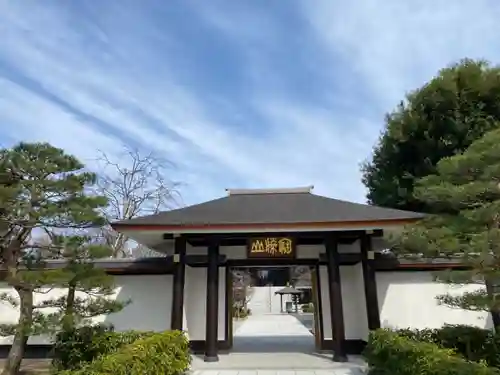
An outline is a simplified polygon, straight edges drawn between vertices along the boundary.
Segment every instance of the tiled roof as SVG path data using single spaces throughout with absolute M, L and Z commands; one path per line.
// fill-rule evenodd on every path
M 286 224 L 376 221 L 414 220 L 422 218 L 424 214 L 413 212 L 386 208 L 350 202 L 326 197 L 295 189 L 263 192 L 259 190 L 238 191 L 221 198 L 183 208 L 162 212 L 157 214 L 114 223 L 114 226 L 132 226 L 170 225 L 175 226 L 253 224 Z

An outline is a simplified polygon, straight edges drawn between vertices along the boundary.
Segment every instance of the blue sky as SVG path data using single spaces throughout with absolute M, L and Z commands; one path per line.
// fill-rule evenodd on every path
M 384 124 L 384 114 L 394 108 L 407 92 L 429 80 L 440 68 L 463 57 L 484 58 L 496 63 L 500 62 L 500 3 L 496 0 L 411 0 L 351 0 L 273 0 L 189 0 L 27 1 L 3 0 L 0 4 L 0 145 L 9 146 L 18 141 L 48 141 L 75 154 L 92 167 L 99 149 L 116 158 L 125 144 L 158 154 L 174 163 L 171 179 L 184 182 L 181 192 L 186 205 L 225 195 L 224 188 L 263 188 L 314 185 L 316 193 L 359 202 L 365 201 L 365 190 L 361 183 L 359 164 L 368 157 Z

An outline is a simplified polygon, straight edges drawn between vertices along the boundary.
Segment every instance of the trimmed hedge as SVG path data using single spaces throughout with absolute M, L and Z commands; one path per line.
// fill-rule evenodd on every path
M 447 325 L 442 328 L 417 330 L 403 329 L 394 331 L 399 335 L 422 342 L 434 343 L 444 348 L 452 349 L 468 360 L 477 362 L 484 361 L 490 366 L 500 368 L 500 336 L 491 330 L 465 325 Z
M 233 306 L 233 318 L 237 318 L 241 319 L 246 318 L 250 315 L 251 315 L 251 309 L 241 306 Z
M 489 367 L 484 363 L 477 363 L 468 361 L 457 355 L 454 350 L 442 348 L 435 344 L 426 342 L 419 342 L 410 338 L 401 336 L 394 332 L 389 330 L 381 329 L 370 333 L 369 341 L 364 353 L 366 359 L 369 366 L 369 375 L 376 375 L 495 375 L 500 375 L 499 369 Z
M 179 331 L 168 331 L 163 333 L 154 334 L 148 337 L 140 339 L 123 347 L 114 353 L 99 358 L 77 370 L 67 370 L 57 373 L 61 375 L 174 375 L 182 374 L 188 370 L 191 362 L 191 358 L 189 348 L 189 341 L 183 332 Z
M 304 304 L 301 306 L 303 314 L 304 313 L 313 313 L 314 311 L 314 305 L 311 301 L 311 303 Z
M 114 332 L 113 326 L 101 325 L 81 327 L 70 331 L 64 331 L 57 334 L 52 353 L 52 367 L 56 370 L 77 369 L 94 360 L 102 356 L 115 352 L 125 345 L 132 343 L 141 338 L 151 336 L 153 332 L 128 331 L 122 332 Z

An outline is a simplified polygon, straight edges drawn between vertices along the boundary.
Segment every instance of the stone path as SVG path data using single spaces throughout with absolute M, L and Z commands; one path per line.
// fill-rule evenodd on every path
M 336 363 L 331 360 L 331 354 L 315 353 L 314 337 L 306 327 L 294 316 L 286 314 L 255 315 L 251 316 L 235 330 L 232 352 L 228 354 L 221 354 L 217 363 L 203 363 L 202 357 L 193 357 L 192 374 L 197 375 L 359 375 L 364 373 L 365 365 L 360 357 L 351 357 L 349 363 Z

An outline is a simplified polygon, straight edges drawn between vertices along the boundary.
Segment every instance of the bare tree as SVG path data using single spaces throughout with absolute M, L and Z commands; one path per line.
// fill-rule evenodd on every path
M 308 266 L 295 266 L 290 268 L 290 277 L 292 285 L 296 285 L 300 279 L 301 280 L 310 283 L 310 278 L 311 274 L 310 267 Z
M 124 151 L 119 157 L 119 161 L 112 160 L 102 151 L 98 160 L 101 169 L 98 173 L 99 194 L 105 195 L 109 200 L 109 205 L 104 213 L 108 221 L 108 225 L 101 229 L 101 235 L 108 245 L 113 248 L 113 257 L 144 256 L 147 252 L 143 246 L 129 246 L 129 240 L 126 236 L 111 229 L 109 223 L 115 221 L 126 220 L 141 216 L 153 214 L 180 206 L 181 198 L 178 189 L 181 184 L 167 178 L 172 169 L 173 165 L 152 152 L 148 154 L 142 154 L 139 150 L 124 146 Z M 133 251 L 133 249 L 140 249 L 140 251 Z
M 237 309 L 238 315 L 241 310 L 246 310 L 249 302 L 252 296 L 254 291 L 253 287 L 253 282 L 252 277 L 250 273 L 247 269 L 232 269 L 233 279 L 233 307 Z

